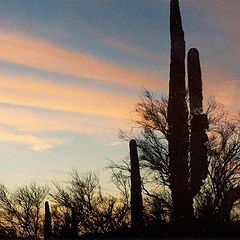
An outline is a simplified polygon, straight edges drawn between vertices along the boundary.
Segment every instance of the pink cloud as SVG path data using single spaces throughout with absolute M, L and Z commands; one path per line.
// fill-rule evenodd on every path
M 125 94 L 107 91 L 108 90 L 100 90 L 76 84 L 69 84 L 67 83 L 50 81 L 36 77 L 24 75 L 0 74 L 0 102 L 3 103 L 43 108 L 53 110 L 69 112 L 93 114 L 106 116 L 119 117 L 125 116 L 129 109 L 127 106 L 133 106 L 138 99 L 133 96 L 128 96 Z
M 0 60 L 19 64 L 43 70 L 51 71 L 78 77 L 90 78 L 91 79 L 108 81 L 131 86 L 137 86 L 139 87 L 144 86 L 150 88 L 158 88 L 163 90 L 166 89 L 166 82 L 159 77 L 155 76 L 150 73 L 147 73 L 135 70 L 116 64 L 104 59 L 82 52 L 76 52 L 62 48 L 51 43 L 38 39 L 33 38 L 20 34 L 5 32 L 0 32 Z
M 209 62 L 202 67 L 203 81 L 203 89 L 205 97 L 214 96 L 218 102 L 219 102 L 225 105 L 232 110 L 238 111 L 239 109 L 240 96 L 239 94 L 240 80 L 239 78 L 228 73 L 223 70 L 216 67 L 213 63 Z

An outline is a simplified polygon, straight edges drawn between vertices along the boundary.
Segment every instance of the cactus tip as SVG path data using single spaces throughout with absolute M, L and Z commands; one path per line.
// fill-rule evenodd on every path
M 191 55 L 195 54 L 193 55 L 199 55 L 199 51 L 195 48 L 191 48 L 188 53 L 189 54 L 193 54 Z
M 130 147 L 134 147 L 138 144 L 136 144 L 136 140 L 135 139 L 131 139 L 129 143 Z

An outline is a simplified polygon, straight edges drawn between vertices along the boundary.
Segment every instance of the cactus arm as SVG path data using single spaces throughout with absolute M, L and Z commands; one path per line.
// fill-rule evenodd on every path
M 191 192 L 194 197 L 199 191 L 203 183 L 203 181 L 206 177 L 208 172 L 207 149 L 206 143 L 208 139 L 207 137 L 206 130 L 208 127 L 208 120 L 206 114 L 202 114 L 202 102 L 203 98 L 202 93 L 202 82 L 200 61 L 199 57 L 199 53 L 197 49 L 193 48 L 189 50 L 187 62 L 188 62 L 187 69 L 188 67 L 188 81 L 190 101 L 191 123 L 190 149 L 190 153 L 191 161 L 190 159 L 191 179 Z

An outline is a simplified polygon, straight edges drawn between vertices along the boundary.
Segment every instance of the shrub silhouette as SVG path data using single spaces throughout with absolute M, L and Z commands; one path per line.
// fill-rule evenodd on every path
M 40 239 L 42 234 L 42 214 L 41 216 L 42 208 L 42 204 L 50 188 L 36 185 L 37 184 L 33 183 L 28 186 L 17 187 L 14 191 L 9 191 L 4 185 L 0 185 L 0 199 L 1 215 L 2 223 L 16 232 L 17 236 L 22 238 L 29 239 L 33 238 L 36 239 Z

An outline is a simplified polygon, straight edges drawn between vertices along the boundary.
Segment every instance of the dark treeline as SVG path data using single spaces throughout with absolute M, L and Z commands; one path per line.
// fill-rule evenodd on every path
M 53 190 L 50 191 L 49 187 L 41 186 L 36 184 L 32 184 L 28 186 L 19 187 L 10 192 L 4 185 L 0 185 L 0 239 L 5 238 L 13 238 L 36 239 L 66 238 L 73 239 L 83 234 L 101 234 L 130 226 L 130 218 L 129 211 L 130 207 L 129 194 L 118 196 L 111 196 L 103 193 L 99 184 L 97 176 L 91 172 L 80 174 L 76 171 L 73 171 L 71 181 L 64 186 L 56 183 Z
M 112 181 L 118 189 L 118 195 L 110 195 L 103 192 L 96 175 L 92 172 L 81 174 L 75 170 L 71 173 L 71 181 L 67 184 L 55 183 L 53 189 L 33 184 L 10 191 L 3 185 L 0 186 L 0 238 L 39 239 L 74 239 L 79 238 L 86 239 L 139 237 L 143 239 L 154 238 L 200 237 L 204 238 L 235 237 L 240 237 L 240 219 L 239 215 L 240 185 L 240 115 L 227 112 L 224 107 L 213 99 L 209 97 L 203 109 L 202 79 L 199 53 L 197 49 L 193 48 L 188 51 L 187 60 L 188 91 L 186 90 L 185 55 L 185 43 L 179 4 L 178 0 L 170 0 L 170 28 L 171 44 L 169 96 L 157 99 L 147 90 L 143 91 L 142 97 L 135 109 L 136 118 L 134 122 L 138 130 L 136 134 L 129 134 L 121 130 L 120 138 L 129 141 L 129 156 L 119 163 L 110 163 L 108 168 L 112 173 Z

